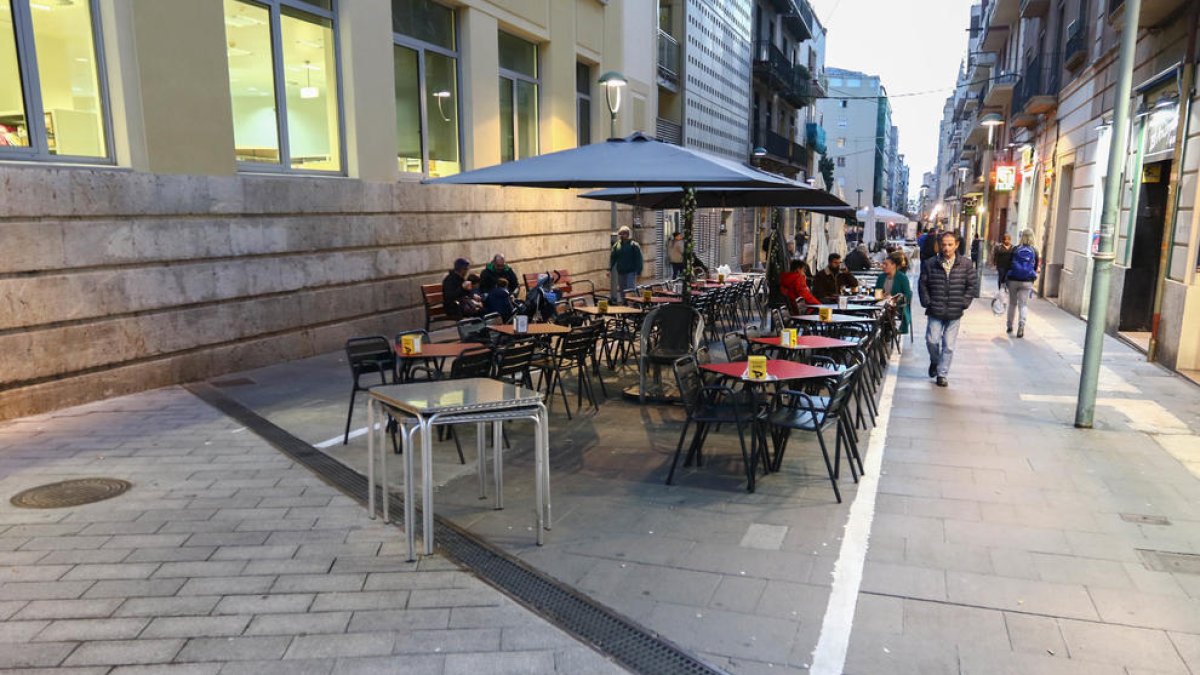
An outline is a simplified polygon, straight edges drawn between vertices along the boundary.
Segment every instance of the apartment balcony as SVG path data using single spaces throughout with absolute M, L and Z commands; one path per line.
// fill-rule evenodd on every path
M 755 45 L 753 68 L 754 76 L 761 82 L 768 87 L 782 91 L 794 85 L 795 76 L 793 68 L 785 54 L 770 41 L 758 41 Z
M 657 76 L 659 85 L 673 92 L 678 92 L 680 79 L 680 46 L 677 40 L 668 33 L 660 29 L 658 33 Z
M 1045 66 L 1042 56 L 1038 56 L 1028 63 L 1022 75 L 1013 100 L 1012 110 L 1014 114 L 1041 115 L 1056 109 L 1058 104 L 1059 84 L 1059 72 L 1053 65 Z
M 802 108 L 811 104 L 817 96 L 813 84 L 814 80 L 805 66 L 797 64 L 792 67 L 792 78 L 790 84 L 782 88 L 782 95 L 785 101 L 798 108 Z
M 969 90 L 980 91 L 990 76 L 996 65 L 997 61 L 997 55 L 992 52 L 971 54 L 969 61 L 968 79 L 969 81 Z
M 1002 107 L 1011 101 L 1015 89 L 1019 79 L 1017 73 L 1001 73 L 992 80 L 984 98 L 983 103 L 988 106 L 997 107 Z
M 1078 68 L 1085 63 L 1088 51 L 1086 26 L 1081 22 L 1077 20 L 1070 23 L 1067 29 L 1068 37 L 1064 49 L 1064 64 L 1066 68 L 1073 70 Z
M 1050 4 L 1050 0 L 1021 0 L 1020 7 L 1020 18 L 1033 18 L 1045 16 Z
M 766 156 L 761 158 L 761 168 L 778 173 L 793 176 L 802 168 L 807 168 L 808 149 L 801 145 L 795 143 L 790 139 L 780 134 L 770 131 L 763 131 L 759 130 L 753 135 L 757 146 L 766 150 Z
M 968 112 L 976 110 L 979 106 L 981 98 L 979 94 L 972 94 L 968 92 L 964 97 L 963 102 L 963 108 L 964 112 Z
M 1011 28 L 1019 19 L 1019 0 L 995 0 L 989 7 L 982 24 L 983 33 L 980 45 L 980 51 L 989 52 L 996 52 L 1003 46 L 1009 35 Z
M 1138 23 L 1139 27 L 1156 27 L 1173 17 L 1176 11 L 1187 5 L 1191 0 L 1142 0 Z M 1119 26 L 1124 20 L 1124 14 L 1125 4 L 1124 0 L 1109 0 L 1108 19 L 1115 26 Z
M 814 14 L 808 0 L 773 0 L 772 4 L 783 20 L 783 27 L 800 42 L 813 38 L 812 28 L 814 21 Z

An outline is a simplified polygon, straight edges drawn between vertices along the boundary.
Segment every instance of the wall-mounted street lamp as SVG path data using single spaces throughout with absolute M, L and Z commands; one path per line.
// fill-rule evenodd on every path
M 624 75 L 616 71 L 608 71 L 599 78 L 598 83 L 604 86 L 606 103 L 610 114 L 610 137 L 616 138 L 616 118 L 621 102 L 621 90 L 629 84 Z

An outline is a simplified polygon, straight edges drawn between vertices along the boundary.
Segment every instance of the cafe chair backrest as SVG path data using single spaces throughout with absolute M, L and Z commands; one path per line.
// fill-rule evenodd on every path
M 474 378 L 490 378 L 493 367 L 493 355 L 490 349 L 481 348 L 464 351 L 454 361 L 451 367 L 450 379 Z

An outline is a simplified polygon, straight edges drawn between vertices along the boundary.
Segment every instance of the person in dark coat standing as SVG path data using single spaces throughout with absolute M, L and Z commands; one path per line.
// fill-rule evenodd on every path
M 978 293 L 979 283 L 974 264 L 965 256 L 956 255 L 959 243 L 955 233 L 945 232 L 941 234 L 939 254 L 923 262 L 918 287 L 921 304 L 926 308 L 927 323 L 926 342 L 930 356 L 929 377 L 936 377 L 936 385 L 943 387 L 948 385 L 947 379 L 956 343 L 961 317 Z
M 1002 239 L 1002 243 L 996 246 L 993 250 L 992 260 L 997 271 L 998 283 L 998 288 L 1003 288 L 1006 282 L 1008 271 L 1012 261 L 1013 251 L 1012 240 L 1010 234 L 1005 234 Z

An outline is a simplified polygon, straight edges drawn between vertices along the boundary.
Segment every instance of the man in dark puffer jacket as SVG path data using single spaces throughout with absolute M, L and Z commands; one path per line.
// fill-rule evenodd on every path
M 968 257 L 955 255 L 959 244 L 957 237 L 953 232 L 945 232 L 941 234 L 939 255 L 923 261 L 919 281 L 919 295 L 922 306 L 926 307 L 927 323 L 926 340 L 930 358 L 929 377 L 936 377 L 937 386 L 947 387 L 947 377 L 954 351 L 961 317 L 978 293 L 978 279 L 974 265 Z

